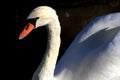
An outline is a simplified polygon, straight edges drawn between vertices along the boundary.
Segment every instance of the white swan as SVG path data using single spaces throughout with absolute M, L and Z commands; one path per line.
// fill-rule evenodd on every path
M 33 80 L 120 80 L 120 12 L 108 14 L 108 15 L 101 16 L 96 18 L 92 21 L 78 34 L 64 54 L 63 56 L 57 64 L 56 63 L 59 51 L 60 45 L 60 37 L 61 29 L 58 17 L 55 10 L 50 7 L 46 6 L 41 6 L 34 9 L 27 18 L 28 20 L 30 19 L 34 21 L 33 23 L 29 22 L 21 34 L 20 33 L 19 39 L 23 39 L 32 30 L 37 28 L 41 26 L 48 25 L 48 28 L 47 26 L 49 36 L 48 39 L 48 43 L 45 55 L 40 65 L 35 72 L 33 76 Z

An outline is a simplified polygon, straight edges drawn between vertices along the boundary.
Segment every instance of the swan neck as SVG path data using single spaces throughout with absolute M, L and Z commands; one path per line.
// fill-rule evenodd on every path
M 60 27 L 59 20 L 56 19 L 56 20 L 51 21 L 50 24 L 49 23 L 47 29 L 48 27 L 48 40 L 46 52 L 42 62 L 43 65 L 41 70 L 41 74 L 44 75 L 44 76 L 49 76 L 49 78 L 50 80 L 53 78 L 55 68 L 56 64 L 59 51 L 60 45 Z M 48 79 L 48 78 L 48 77 L 47 78 L 47 79 L 43 79 L 46 80 Z

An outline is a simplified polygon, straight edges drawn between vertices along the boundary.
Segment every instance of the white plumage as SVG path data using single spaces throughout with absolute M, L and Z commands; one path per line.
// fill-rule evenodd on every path
M 33 76 L 33 80 L 120 80 L 120 12 L 113 13 L 98 17 L 94 19 L 80 32 L 78 34 L 75 38 L 62 57 L 58 62 L 56 65 L 57 58 L 59 53 L 60 43 L 60 32 L 61 32 L 60 28 L 61 28 L 58 17 L 55 10 L 50 7 L 46 6 L 42 6 L 35 8 L 30 14 L 27 19 L 33 19 L 37 17 L 40 17 L 36 20 L 35 29 L 44 25 L 48 25 L 48 32 L 49 36 L 48 40 L 48 44 L 45 55 L 40 65 L 35 72 Z M 20 35 L 20 39 L 25 38 Z

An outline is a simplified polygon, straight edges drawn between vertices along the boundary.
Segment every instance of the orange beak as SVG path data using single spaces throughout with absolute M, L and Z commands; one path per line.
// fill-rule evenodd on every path
M 29 23 L 28 23 L 23 30 L 19 36 L 19 40 L 20 40 L 27 36 L 35 27 L 33 24 Z

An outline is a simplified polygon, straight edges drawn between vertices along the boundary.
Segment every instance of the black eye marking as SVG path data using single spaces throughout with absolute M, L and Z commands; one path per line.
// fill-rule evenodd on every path
M 36 19 L 39 19 L 39 17 L 36 17 Z
M 32 18 L 27 20 L 27 23 L 31 23 L 31 24 L 35 25 L 36 21 L 38 21 L 36 20 L 40 18 L 38 17 L 34 18 Z

